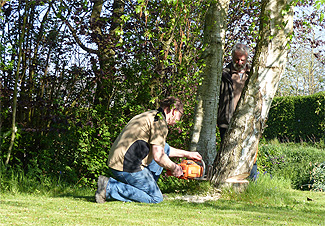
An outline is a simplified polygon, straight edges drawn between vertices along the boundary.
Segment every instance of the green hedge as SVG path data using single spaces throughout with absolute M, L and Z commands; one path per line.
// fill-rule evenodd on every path
M 263 134 L 264 138 L 268 140 L 276 138 L 281 141 L 293 141 L 291 142 L 310 141 L 314 142 L 325 138 L 325 92 L 321 92 L 316 94 L 308 96 L 300 96 L 278 97 L 274 98 L 269 114 L 267 125 Z

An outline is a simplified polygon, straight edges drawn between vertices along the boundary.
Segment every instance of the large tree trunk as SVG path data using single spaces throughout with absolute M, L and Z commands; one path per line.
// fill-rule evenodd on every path
M 281 76 L 284 71 L 286 65 L 288 38 L 292 31 L 292 10 L 286 11 L 289 1 L 283 0 L 263 0 L 260 21 L 259 39 L 257 45 L 250 76 L 248 84 L 244 90 L 227 132 L 225 135 L 225 139 L 220 151 L 218 153 L 214 165 L 214 173 L 210 181 L 215 184 L 220 185 L 235 178 L 243 179 L 247 177 L 252 168 L 254 159 L 258 145 L 259 139 L 263 131 L 272 100 L 274 96 Z
M 203 81 L 198 90 L 197 100 L 193 132 L 191 140 L 191 150 L 200 152 L 204 160 L 207 165 L 212 165 L 214 159 L 216 154 L 216 129 L 217 117 L 218 101 L 223 63 L 223 54 L 225 35 L 225 19 L 228 10 L 229 0 L 222 0 L 220 1 L 212 1 L 207 13 L 205 20 L 204 39 L 205 52 L 204 53 L 203 58 L 206 63 L 203 73 Z

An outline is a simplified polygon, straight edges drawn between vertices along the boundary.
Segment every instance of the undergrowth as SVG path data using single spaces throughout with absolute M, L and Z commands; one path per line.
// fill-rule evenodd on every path
M 232 187 L 225 189 L 223 189 L 222 196 L 225 199 L 240 201 L 257 204 L 275 206 L 291 204 L 295 202 L 295 198 L 290 195 L 292 190 L 291 187 L 291 181 L 287 179 L 275 177 L 272 177 L 268 174 L 258 176 L 257 181 L 250 181 L 247 187 L 243 192 L 239 192 Z
M 279 178 L 284 178 L 290 180 L 293 188 L 304 190 L 319 190 L 325 187 L 325 179 L 323 166 L 325 162 L 325 147 L 323 142 L 317 143 L 279 143 L 276 139 L 267 143 L 260 143 L 257 162 L 259 172 L 270 174 Z
M 261 144 L 259 152 L 258 165 L 259 177 L 256 182 L 251 182 L 245 192 L 239 195 L 231 191 L 225 191 L 224 195 L 240 200 L 254 200 L 258 202 L 269 199 L 273 196 L 276 197 L 281 197 L 281 200 L 275 200 L 274 202 L 283 201 L 287 196 L 283 192 L 288 188 L 323 191 L 325 187 L 324 160 L 324 151 L 317 148 L 325 146 L 317 146 L 293 144 L 282 144 L 273 142 L 268 144 Z M 54 178 L 40 172 L 33 170 L 26 172 L 18 168 L 6 168 L 2 162 L 0 165 L 0 192 L 21 193 L 38 193 L 48 195 L 58 195 L 66 193 L 71 193 L 78 189 L 94 190 L 96 188 L 81 183 L 69 182 L 65 180 L 61 180 L 60 176 Z M 159 187 L 163 193 L 167 193 L 197 195 L 206 195 L 210 193 L 215 192 L 215 188 L 206 181 L 186 180 L 178 179 L 174 177 L 167 176 L 164 171 L 158 182 Z

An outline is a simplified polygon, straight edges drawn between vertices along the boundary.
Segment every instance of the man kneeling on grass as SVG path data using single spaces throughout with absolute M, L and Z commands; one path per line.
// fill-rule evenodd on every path
M 183 113 L 183 105 L 179 99 L 174 97 L 169 97 L 162 101 L 158 110 L 147 111 L 132 118 L 115 141 L 111 148 L 108 158 L 108 165 L 113 176 L 109 178 L 104 176 L 99 176 L 98 181 L 98 188 L 96 192 L 95 197 L 97 203 L 103 203 L 107 200 L 118 200 L 128 202 L 158 203 L 163 201 L 163 196 L 156 182 L 164 168 L 169 169 L 174 177 L 179 177 L 183 175 L 182 168 L 171 160 L 170 157 L 185 157 L 189 159 L 198 160 L 202 159 L 201 155 L 197 152 L 191 152 L 170 147 L 166 142 L 168 131 L 167 125 L 173 125 L 180 120 Z

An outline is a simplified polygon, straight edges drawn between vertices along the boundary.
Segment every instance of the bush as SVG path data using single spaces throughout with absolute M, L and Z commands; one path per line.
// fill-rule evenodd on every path
M 325 119 L 325 92 L 321 92 L 316 94 L 308 96 L 296 96 L 280 97 L 274 98 L 269 114 L 267 124 L 263 135 L 268 141 L 276 138 L 283 142 L 284 141 L 298 142 L 307 141 L 317 142 L 324 139 Z
M 89 184 L 95 186 L 98 175 L 107 170 L 107 162 L 108 150 L 118 133 L 117 132 L 124 123 L 123 119 L 116 114 L 108 114 L 98 106 L 98 109 L 89 109 L 85 108 L 75 109 L 73 113 L 68 114 L 65 112 L 55 112 L 58 114 L 53 118 L 49 127 L 45 130 L 24 128 L 19 131 L 19 137 L 15 141 L 17 143 L 11 156 L 8 168 L 12 167 L 15 170 L 19 169 L 27 176 L 33 178 L 39 182 L 46 178 L 50 178 L 54 180 L 60 179 L 62 181 L 67 182 L 73 185 L 77 184 L 82 185 Z M 7 156 L 5 154 L 0 157 L 0 161 L 4 161 Z M 10 142 L 7 138 L 3 148 Z
M 325 162 L 323 162 L 319 164 L 315 164 L 315 166 L 311 173 L 312 187 L 311 185 L 312 190 L 317 191 L 321 191 L 325 192 Z
M 260 145 L 259 149 L 258 158 L 258 167 L 259 171 L 264 173 L 268 173 L 274 176 L 280 177 L 291 180 L 293 188 L 300 189 L 310 189 L 316 183 L 320 183 L 324 182 L 324 178 L 320 178 L 316 175 L 320 175 L 321 170 L 314 170 L 314 166 L 319 164 L 325 161 L 325 154 L 322 150 L 310 145 L 305 144 L 307 143 L 299 144 L 288 143 L 280 144 L 276 143 L 270 144 L 264 144 Z M 311 172 L 315 171 L 315 179 L 311 178 Z

